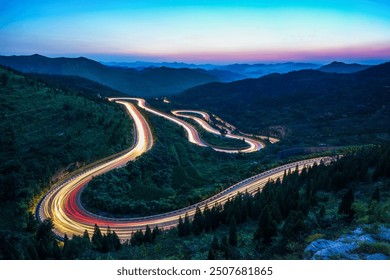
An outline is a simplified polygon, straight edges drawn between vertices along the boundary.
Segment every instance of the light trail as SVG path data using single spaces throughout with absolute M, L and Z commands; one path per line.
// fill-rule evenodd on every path
M 221 148 L 213 147 L 204 142 L 199 135 L 198 131 L 194 127 L 188 123 L 180 119 L 165 113 L 159 111 L 154 109 L 147 106 L 145 100 L 140 98 L 109 98 L 110 101 L 119 100 L 128 100 L 137 101 L 138 106 L 143 109 L 158 116 L 162 117 L 177 124 L 185 129 L 187 135 L 188 141 L 202 147 L 210 147 L 214 150 L 219 152 L 230 153 L 250 153 L 255 152 L 259 150 L 264 147 L 263 143 L 259 141 L 249 137 L 236 135 L 228 131 L 228 133 L 225 137 L 238 140 L 242 140 L 244 138 L 249 147 L 241 149 L 225 149 Z M 212 127 L 204 120 L 200 118 L 191 115 L 183 114 L 186 113 L 192 113 L 201 115 L 204 119 L 209 120 L 210 116 L 204 112 L 192 110 L 176 110 L 171 112 L 178 117 L 190 118 L 195 121 L 204 129 L 208 132 L 217 135 L 221 135 L 219 131 Z
M 118 237 L 123 241 L 130 239 L 133 232 L 140 229 L 144 230 L 147 224 L 151 227 L 157 226 L 163 229 L 168 229 L 176 226 L 180 216 L 184 217 L 187 212 L 191 219 L 195 213 L 196 207 L 198 207 L 203 211 L 206 205 L 212 206 L 217 203 L 223 205 L 226 201 L 239 193 L 243 193 L 247 192 L 253 194 L 262 189 L 268 181 L 270 179 L 282 178 L 286 170 L 298 168 L 300 170 L 305 167 L 311 166 L 315 163 L 319 164 L 321 161 L 328 162 L 332 159 L 328 157 L 316 158 L 292 163 L 272 169 L 242 181 L 203 201 L 184 208 L 166 213 L 144 217 L 119 219 L 104 217 L 86 211 L 82 206 L 80 202 L 80 194 L 84 186 L 94 177 L 124 165 L 129 161 L 133 160 L 150 149 L 153 144 L 153 139 L 150 128 L 148 124 L 140 112 L 130 103 L 116 99 L 111 100 L 123 105 L 134 120 L 136 131 L 136 141 L 132 149 L 124 154 L 83 171 L 53 187 L 42 199 L 37 206 L 36 211 L 37 218 L 41 221 L 47 218 L 52 218 L 55 227 L 54 231 L 58 238 L 62 238 L 66 234 L 69 236 L 78 235 L 82 235 L 86 229 L 92 235 L 96 223 L 102 228 L 109 226 L 117 233 Z M 138 101 L 138 106 L 150 112 L 154 110 L 145 106 L 144 100 L 140 99 L 131 99 Z M 182 121 L 172 117 L 172 121 L 182 124 Z M 168 118 L 170 115 L 163 114 L 163 117 Z M 155 114 L 162 114 L 155 110 Z

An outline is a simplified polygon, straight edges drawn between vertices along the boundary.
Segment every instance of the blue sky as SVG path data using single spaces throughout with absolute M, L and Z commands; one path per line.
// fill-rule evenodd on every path
M 389 60 L 390 56 L 390 1 L 332 1 L 235 1 L 231 0 L 219 1 L 86 1 L 81 0 L 55 1 L 0 1 L 0 55 L 40 53 L 49 56 L 84 56 L 105 61 L 130 61 L 141 60 L 227 63 L 242 62 L 310 61 L 319 62 L 327 62 L 338 60 L 364 62 Z

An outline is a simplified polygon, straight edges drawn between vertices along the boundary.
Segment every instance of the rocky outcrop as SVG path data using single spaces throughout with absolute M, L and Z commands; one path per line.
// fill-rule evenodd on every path
M 376 233 L 369 233 L 361 227 L 356 228 L 352 233 L 343 235 L 336 240 L 317 239 L 308 245 L 304 252 L 304 258 L 307 259 L 321 260 L 338 259 L 342 259 L 355 260 L 359 259 L 376 260 L 385 260 L 390 259 L 390 257 L 384 254 L 380 253 L 369 254 L 363 253 L 359 249 L 362 245 L 373 244 L 379 242 L 383 242 L 387 243 L 390 242 L 390 229 L 382 225 L 377 231 Z

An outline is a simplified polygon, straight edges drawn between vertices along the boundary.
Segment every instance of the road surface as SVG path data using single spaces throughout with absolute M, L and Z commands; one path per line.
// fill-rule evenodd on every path
M 191 217 L 195 214 L 195 210 L 198 205 L 202 211 L 207 204 L 211 207 L 217 203 L 223 204 L 230 198 L 238 194 L 248 192 L 252 194 L 263 188 L 269 179 L 282 178 L 285 170 L 297 168 L 301 169 L 323 161 L 328 162 L 331 158 L 323 157 L 297 162 L 275 168 L 244 180 L 203 201 L 185 208 L 162 214 L 136 218 L 117 219 L 99 216 L 85 210 L 80 203 L 80 194 L 83 187 L 94 177 L 124 165 L 129 161 L 133 160 L 150 149 L 153 144 L 153 137 L 148 123 L 134 105 L 123 100 L 110 99 L 124 106 L 135 123 L 136 139 L 134 146 L 127 152 L 119 156 L 82 171 L 76 175 L 52 187 L 39 202 L 36 208 L 36 216 L 41 221 L 47 218 L 52 218 L 55 227 L 54 231 L 58 238 L 62 238 L 65 233 L 70 237 L 74 235 L 82 235 L 86 229 L 92 235 L 95 223 L 103 229 L 108 226 L 117 233 L 118 237 L 122 240 L 130 239 L 132 233 L 139 229 L 144 230 L 147 224 L 151 227 L 157 226 L 164 229 L 168 229 L 177 225 L 180 216 L 184 217 L 186 213 Z M 164 117 L 184 127 L 188 133 L 188 141 L 198 144 L 202 143 L 200 138 L 193 134 L 190 126 L 185 126 L 186 122 L 162 113 L 145 106 L 144 99 L 132 99 L 138 101 L 138 106 L 155 114 L 160 114 Z
M 236 149 L 224 149 L 210 146 L 200 138 L 198 131 L 194 127 L 188 123 L 178 118 L 168 114 L 159 111 L 147 106 L 145 100 L 140 98 L 109 98 L 110 101 L 121 100 L 128 100 L 137 101 L 138 106 L 146 111 L 166 119 L 177 124 L 185 129 L 187 135 L 188 141 L 202 147 L 210 147 L 214 150 L 219 152 L 232 153 L 250 153 L 255 152 L 259 150 L 264 147 L 263 143 L 260 141 L 249 137 L 236 135 L 229 131 L 226 137 L 234 139 L 241 140 L 245 138 L 246 143 L 248 144 L 248 148 Z M 202 128 L 211 133 L 220 135 L 220 131 L 217 130 L 212 127 L 205 121 L 210 119 L 209 115 L 205 112 L 189 110 L 177 110 L 171 112 L 177 116 L 186 118 L 190 118 L 200 124 Z M 188 114 L 183 114 L 186 113 L 193 113 L 201 115 L 205 120 Z

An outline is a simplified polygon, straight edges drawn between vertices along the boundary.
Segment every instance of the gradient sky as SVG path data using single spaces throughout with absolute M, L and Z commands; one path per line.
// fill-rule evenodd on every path
M 84 56 L 103 61 L 179 61 L 200 63 L 209 62 L 214 63 L 300 61 L 327 62 L 338 60 L 349 62 L 376 62 L 390 60 L 390 1 L 349 0 L 305 1 L 243 1 L 226 0 L 222 1 L 205 0 L 197 1 L 184 0 L 170 1 L 133 0 L 97 1 L 74 0 L 60 1 L 0 0 L 0 54 L 4 55 L 37 53 L 51 57 L 60 56 Z

